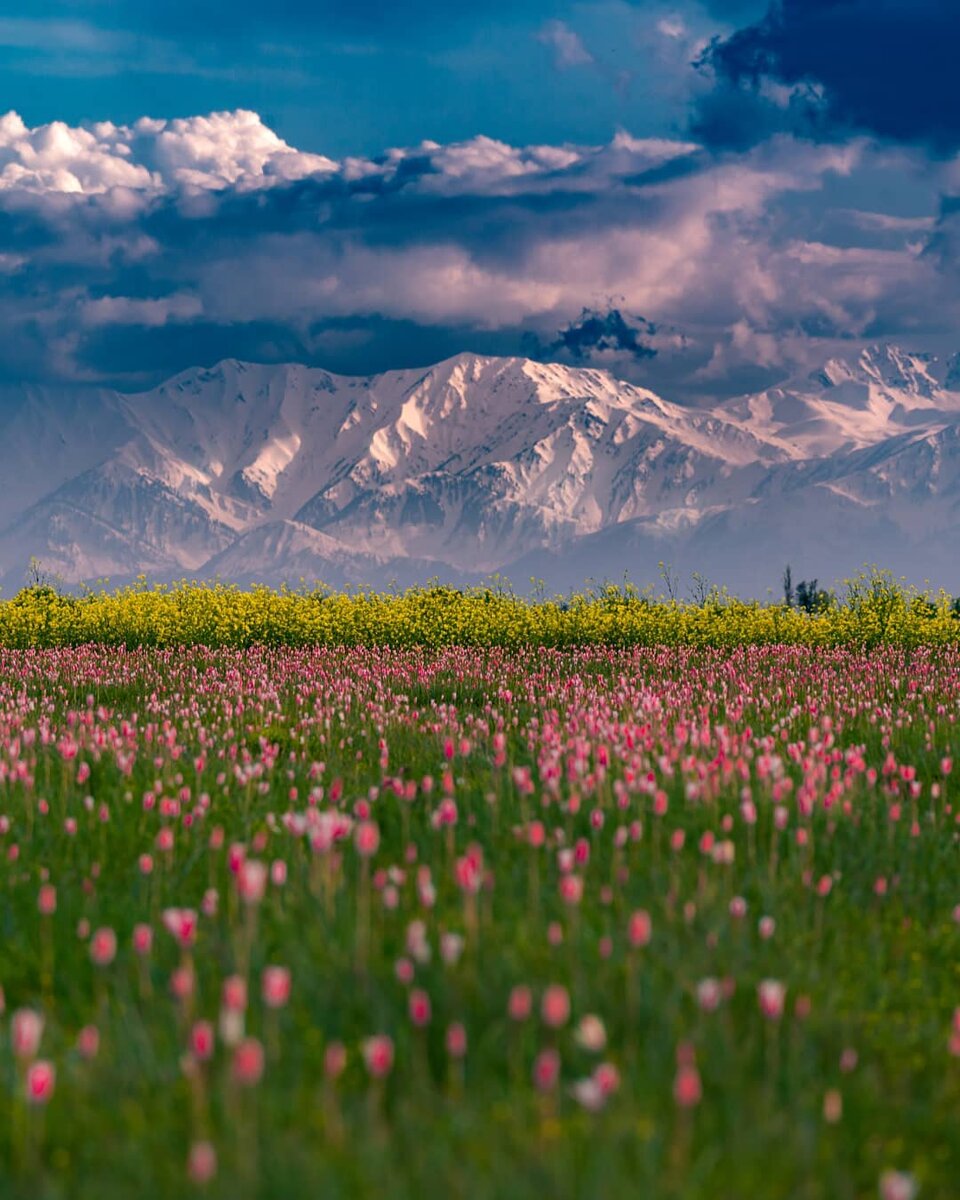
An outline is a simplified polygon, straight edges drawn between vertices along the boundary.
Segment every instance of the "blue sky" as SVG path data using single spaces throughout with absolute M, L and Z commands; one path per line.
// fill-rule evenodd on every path
M 940 348 L 959 341 L 960 291 L 957 280 L 960 111 L 954 100 L 952 55 L 960 29 L 960 7 L 951 0 L 491 0 L 482 5 L 288 0 L 33 0 L 29 7 L 0 2 L 0 60 L 7 117 L 0 136 L 0 380 L 36 378 L 137 386 L 215 357 L 296 358 L 351 372 L 412 365 L 464 349 L 591 361 L 678 394 L 693 397 L 761 385 L 854 342 L 889 338 Z
M 131 121 L 145 114 L 175 117 L 228 108 L 256 109 L 283 137 L 303 148 L 335 154 L 377 153 L 387 145 L 463 139 L 480 133 L 517 142 L 607 139 L 619 125 L 637 134 L 676 132 L 687 120 L 686 67 L 654 31 L 658 21 L 683 22 L 695 36 L 705 37 L 734 28 L 728 20 L 699 6 L 601 0 L 573 3 L 554 0 L 486 0 L 485 4 L 459 6 L 420 0 L 404 3 L 261 3 L 165 0 L 108 3 L 35 0 L 25 18 L 23 5 L 0 5 L 0 57 L 10 102 L 30 125 L 55 119 Z

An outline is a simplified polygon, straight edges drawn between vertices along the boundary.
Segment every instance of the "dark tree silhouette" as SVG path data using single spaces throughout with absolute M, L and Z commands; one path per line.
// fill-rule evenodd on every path
M 793 588 L 791 567 L 787 565 L 784 572 L 783 579 L 783 584 L 784 600 L 787 607 L 792 608 L 794 604 L 794 592 Z

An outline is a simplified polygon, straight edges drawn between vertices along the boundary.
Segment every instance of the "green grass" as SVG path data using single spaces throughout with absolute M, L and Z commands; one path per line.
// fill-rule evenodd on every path
M 659 1200 L 856 1200 L 875 1196 L 884 1169 L 910 1171 L 925 1197 L 950 1198 L 960 1177 L 960 1059 L 949 1052 L 951 1022 L 960 998 L 959 858 L 953 775 L 943 775 L 943 756 L 960 757 L 960 652 L 952 648 L 817 651 L 801 648 L 594 650 L 115 650 L 0 652 L 0 892 L 0 978 L 8 1009 L 0 1024 L 0 1196 L 13 1198 L 296 1197 L 653 1197 Z M 246 1031 L 266 1046 L 267 1068 L 257 1087 L 239 1089 L 221 1036 L 212 1062 L 184 1072 L 191 1021 L 218 1019 L 223 978 L 239 970 L 250 978 Z M 368 802 L 381 839 L 368 873 L 349 836 L 332 861 L 284 828 L 284 814 L 306 812 L 311 788 L 317 812 Z M 46 1014 L 40 1055 L 57 1065 L 57 1088 L 48 1106 L 29 1109 L 9 1042 L 11 1011 L 26 1005 Z M 414 970 L 434 1009 L 428 1029 L 413 1028 L 397 970 L 414 920 L 423 920 L 432 955 Z M 246 909 L 227 859 L 231 843 L 244 843 L 249 857 L 286 863 L 288 880 Z M 569 1090 L 603 1059 L 617 1065 L 622 1084 L 600 1112 L 585 1111 Z M 198 908 L 210 888 L 219 894 L 216 914 L 200 916 L 196 946 L 182 953 L 161 921 L 167 906 Z M 689 1111 L 673 1101 L 678 1047 L 693 1045 L 704 1097 Z M 396 1065 L 383 1086 L 371 1082 L 361 1057 L 363 1039 L 383 1031 L 395 1040 Z M 559 848 L 588 844 L 580 905 L 561 899 Z M 473 903 L 456 886 L 455 860 L 477 845 L 491 877 Z M 551 982 L 569 989 L 573 1016 L 562 1030 L 545 1028 L 536 1007 Z M 261 971 L 269 963 L 290 968 L 290 1005 L 269 1011 L 258 994 Z M 561 1051 L 562 1086 L 546 1097 L 530 1081 L 535 1055 L 548 1046 Z M 187 1152 L 202 1138 L 216 1146 L 218 1175 L 202 1188 L 187 1180 Z M 95 967 L 80 923 L 116 930 L 116 961 Z M 788 985 L 783 1020 L 763 1020 L 755 989 L 767 977 Z M 602 1017 L 608 1040 L 602 1055 L 578 1047 L 573 1030 L 586 1013 Z M 710 976 L 736 985 L 715 1013 L 698 1007 L 695 986 Z M 461 1070 L 445 1051 L 445 1028 L 454 1020 L 465 1024 L 470 1046 Z M 534 1017 L 518 1026 L 506 1013 L 515 984 L 534 989 Z M 197 980 L 188 1005 L 170 996 L 171 973 L 189 957 Z M 347 1069 L 335 1085 L 324 1081 L 324 1051 L 336 1040 L 347 1046 Z M 653 917 L 650 945 L 629 946 L 629 916 L 643 908 Z M 100 1030 L 100 1053 L 88 1062 L 75 1049 L 78 1030 L 92 1023 Z M 154 927 L 153 954 L 140 961 L 130 945 L 138 921 Z M 439 953 L 443 932 L 465 936 L 462 958 L 449 965 Z M 36 900 L 45 877 L 57 887 L 57 913 L 43 919 Z M 734 843 L 728 866 L 700 847 L 703 834 Z M 456 825 L 437 829 L 434 818 L 446 789 L 456 803 Z M 429 866 L 436 904 L 423 907 L 416 875 Z M 377 871 L 392 871 L 397 907 L 385 906 Z M 842 1119 L 825 1121 L 824 1096 L 842 1093 Z M 530 822 L 543 821 L 550 847 L 530 847 Z M 392 780 L 417 783 L 413 799 L 395 796 Z M 179 814 L 161 815 L 161 801 L 183 795 Z M 174 830 L 173 850 L 157 850 L 160 830 Z M 776 918 L 774 936 L 760 937 L 760 916 Z M 744 787 L 758 810 L 755 825 L 746 820 Z M 852 1047 L 859 1062 L 845 1074 L 840 1055 Z M 746 917 L 731 917 L 731 898 L 746 900 Z

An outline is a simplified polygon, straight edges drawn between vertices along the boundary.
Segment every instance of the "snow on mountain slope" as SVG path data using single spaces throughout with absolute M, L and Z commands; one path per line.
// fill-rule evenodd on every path
M 432 367 L 354 379 L 296 365 L 260 365 L 231 361 L 182 373 L 152 391 L 135 394 L 26 387 L 0 393 L 0 580 L 16 588 L 31 554 L 67 578 L 192 575 L 270 581 L 320 578 L 334 584 L 409 582 L 435 575 L 463 580 L 504 568 L 522 585 L 531 573 L 568 587 L 590 576 L 654 578 L 660 558 L 754 592 L 775 581 L 788 558 L 827 578 L 827 560 L 848 571 L 867 558 L 923 565 L 929 575 L 960 539 L 960 365 L 890 347 L 873 347 L 768 391 L 702 410 L 677 405 L 601 371 L 463 354 Z
M 909 354 L 894 346 L 876 346 L 863 350 L 852 362 L 833 358 L 819 372 L 752 396 L 735 399 L 720 407 L 728 419 L 760 437 L 783 441 L 798 458 L 820 457 L 876 444 L 898 434 L 960 420 L 960 375 L 929 355 Z
M 198 569 L 234 538 L 231 531 L 215 522 L 190 497 L 180 495 L 157 478 L 114 460 L 76 476 L 28 509 L 0 535 L 0 563 L 23 564 L 34 556 L 41 558 L 46 569 L 57 572 L 70 581 L 108 575 L 126 577 L 145 571 L 166 576 Z
M 604 372 L 462 355 L 424 373 L 403 372 L 375 378 L 346 419 L 351 445 L 337 440 L 338 467 L 296 514 L 298 519 L 379 554 L 439 557 L 462 568 L 493 569 L 510 556 L 542 544 L 554 544 L 636 515 L 666 514 L 710 502 L 714 495 L 745 496 L 765 463 L 784 457 L 783 449 L 725 421 L 668 404 L 647 391 L 618 382 Z

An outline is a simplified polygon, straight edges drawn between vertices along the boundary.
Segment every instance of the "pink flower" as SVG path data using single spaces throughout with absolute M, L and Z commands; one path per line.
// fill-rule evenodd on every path
M 568 1022 L 570 1012 L 570 1001 L 567 989 L 560 984 L 554 984 L 547 987 L 542 998 L 541 1015 L 545 1024 L 552 1028 L 559 1028 Z
M 457 885 L 463 892 L 470 894 L 477 894 L 482 887 L 484 875 L 483 870 L 483 855 L 479 847 L 472 845 L 465 855 L 456 860 L 454 873 Z
M 358 854 L 362 857 L 369 858 L 375 855 L 379 847 L 380 837 L 379 828 L 375 822 L 368 820 L 359 823 L 356 829 L 355 838 L 355 843 Z
M 57 904 L 57 895 L 56 888 L 51 884 L 48 883 L 41 886 L 38 895 L 38 909 L 41 914 L 46 915 L 51 915 L 56 912 Z
M 191 946 L 195 940 L 197 928 L 197 914 L 195 910 L 183 908 L 171 908 L 164 909 L 162 916 L 163 924 L 171 934 L 185 948 Z
M 232 1066 L 232 1073 L 234 1081 L 239 1085 L 248 1087 L 255 1086 L 262 1078 L 264 1067 L 264 1052 L 261 1043 L 253 1037 L 242 1040 L 234 1051 Z
M 212 1024 L 204 1019 L 195 1023 L 191 1029 L 190 1040 L 191 1049 L 194 1056 L 198 1061 L 207 1061 L 212 1058 L 215 1046 L 215 1034 Z
M 209 1141 L 197 1141 L 191 1146 L 188 1157 L 187 1170 L 188 1176 L 192 1182 L 199 1184 L 205 1184 L 215 1177 L 217 1169 L 217 1157 L 215 1149 Z
M 283 1007 L 289 1002 L 291 991 L 291 975 L 289 969 L 283 966 L 269 966 L 264 969 L 262 977 L 262 993 L 263 999 L 267 1006 L 275 1009 Z
M 370 1075 L 375 1078 L 384 1078 L 389 1074 L 392 1068 L 394 1059 L 394 1049 L 392 1040 L 389 1036 L 380 1034 L 370 1037 L 363 1042 L 362 1049 L 365 1064 Z
M 703 1012 L 713 1012 L 719 1007 L 722 997 L 722 986 L 718 980 L 708 976 L 697 984 L 696 991 L 698 1004 Z
M 26 1098 L 29 1103 L 35 1105 L 44 1105 L 49 1102 L 54 1092 L 56 1080 L 56 1070 L 53 1064 L 46 1060 L 37 1060 L 29 1066 L 26 1076 Z
M 13 1052 L 16 1057 L 27 1060 L 33 1059 L 38 1051 L 44 1027 L 44 1017 L 34 1010 L 22 1008 L 13 1012 L 11 1019 L 11 1040 Z
M 467 1036 L 465 1028 L 462 1023 L 456 1022 L 449 1025 L 447 1029 L 445 1042 L 448 1055 L 455 1059 L 462 1059 L 467 1053 Z
M 517 1022 L 521 1022 L 529 1018 L 533 1002 L 531 989 L 525 985 L 515 985 L 511 991 L 508 1002 L 508 1013 L 511 1019 Z
M 917 1193 L 917 1183 L 913 1176 L 904 1172 L 893 1170 L 885 1170 L 881 1176 L 879 1182 L 879 1193 L 881 1200 L 913 1200 Z
M 175 969 L 170 975 L 170 989 L 172 994 L 177 1000 L 184 1001 L 193 994 L 195 983 L 195 976 L 191 964 L 185 964 Z
M 107 966 L 115 959 L 117 947 L 117 940 L 115 932 L 110 928 L 103 927 L 96 930 L 93 935 L 90 942 L 90 958 L 97 966 Z
M 410 1018 L 413 1024 L 418 1027 L 424 1027 L 430 1023 L 432 1013 L 430 997 L 423 989 L 415 989 L 410 993 L 408 1006 Z
M 80 1029 L 77 1036 L 77 1049 L 82 1058 L 90 1060 L 96 1057 L 99 1051 L 100 1037 L 97 1027 L 93 1025 L 87 1025 Z
M 783 1016 L 786 992 L 786 987 L 782 982 L 770 979 L 765 979 L 758 986 L 758 999 L 761 1012 L 768 1020 L 778 1020 Z
M 602 1062 L 596 1067 L 593 1074 L 593 1078 L 603 1094 L 607 1096 L 616 1092 L 620 1086 L 620 1073 L 614 1064 L 607 1062 Z
M 260 903 L 265 893 L 268 875 L 268 869 L 265 863 L 255 859 L 245 859 L 238 867 L 236 876 L 238 893 L 245 903 L 252 906 Z
M 628 936 L 631 946 L 637 948 L 646 946 L 650 941 L 652 933 L 652 921 L 649 913 L 644 910 L 638 910 L 631 915 L 628 926 Z
M 608 1061 L 597 1065 L 593 1073 L 589 1078 L 578 1081 L 571 1089 L 572 1094 L 585 1109 L 594 1112 L 601 1110 L 611 1095 L 618 1091 L 620 1086 L 620 1075 L 617 1067 Z
M 141 956 L 145 956 L 150 953 L 152 946 L 152 930 L 150 926 L 146 924 L 140 923 L 135 926 L 133 932 L 133 946 L 136 953 Z
M 559 1054 L 555 1049 L 549 1048 L 540 1052 L 535 1061 L 533 1069 L 533 1081 L 536 1088 L 542 1092 L 548 1092 L 555 1089 L 559 1079 L 561 1063 Z
M 575 874 L 568 874 L 561 877 L 559 887 L 561 896 L 567 904 L 576 905 L 580 903 L 583 893 L 583 881 L 581 877 Z
M 222 1002 L 225 1009 L 232 1011 L 243 1011 L 247 1008 L 248 998 L 246 980 L 236 974 L 225 978 L 222 987 Z
M 702 1087 L 699 1072 L 693 1063 L 679 1066 L 674 1082 L 673 1093 L 676 1103 L 683 1108 L 691 1108 L 697 1106 L 702 1098 Z

